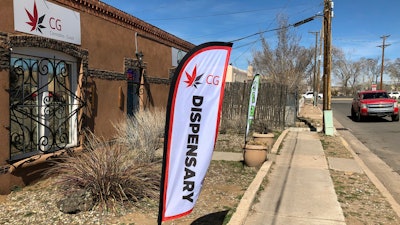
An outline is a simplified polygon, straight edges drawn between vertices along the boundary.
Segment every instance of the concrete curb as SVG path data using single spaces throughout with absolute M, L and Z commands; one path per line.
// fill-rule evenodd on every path
M 391 205 L 391 207 L 396 214 L 400 217 L 400 205 L 395 199 L 390 192 L 375 174 L 368 167 L 364 162 L 359 156 L 349 142 L 345 140 L 341 133 L 336 130 L 336 134 L 341 140 L 346 149 L 351 153 L 353 157 L 356 162 L 361 168 L 367 176 L 369 179 L 379 191 L 385 198 L 387 202 Z M 360 147 L 365 149 L 372 154 L 379 160 L 381 160 L 365 146 L 360 142 L 359 143 Z M 335 119 L 334 121 L 335 127 L 343 127 L 343 126 L 340 122 Z M 356 137 L 357 141 L 359 140 Z M 353 136 L 352 133 L 351 136 Z M 383 160 L 382 163 L 384 163 Z
M 281 143 L 286 136 L 287 132 L 288 134 L 289 129 L 285 129 L 278 138 L 275 142 L 271 150 L 272 155 L 273 154 L 277 154 L 277 153 L 279 149 L 279 147 Z
M 246 191 L 241 199 L 239 204 L 231 218 L 228 224 L 229 225 L 242 225 L 244 222 L 246 218 L 257 193 L 262 182 L 264 177 L 266 176 L 272 164 L 272 161 L 266 161 L 261 167 L 258 172 L 256 176 Z
M 275 157 L 270 157 L 271 160 L 266 161 L 262 166 L 258 172 L 256 176 L 246 191 L 241 200 L 236 210 L 227 225 L 243 225 L 247 217 L 257 193 L 264 178 L 268 173 L 271 167 L 275 160 Z M 388 190 L 372 171 L 368 167 L 351 146 L 340 133 L 336 129 L 337 125 L 339 125 L 337 120 L 334 119 L 334 135 L 339 137 L 346 148 L 352 154 L 355 161 L 368 177 L 370 180 L 385 198 L 387 202 L 391 205 L 391 207 L 398 216 L 400 216 L 400 206 Z M 274 144 L 270 152 L 272 154 L 277 155 L 280 146 L 289 131 L 310 131 L 310 128 L 288 128 L 282 132 Z M 321 108 L 319 112 L 322 112 Z
M 400 217 L 400 206 L 386 188 L 375 175 L 366 165 L 360 157 L 356 154 L 354 150 L 341 135 L 339 136 L 343 144 L 349 152 L 350 152 L 357 163 L 375 186 L 386 199 L 386 201 L 390 204 L 392 208 L 399 217 Z
M 256 177 L 255 177 L 242 197 L 236 210 L 229 221 L 228 225 L 242 225 L 246 218 L 253 202 L 255 198 L 260 186 L 264 178 L 268 173 L 274 161 L 272 157 L 268 157 L 272 160 L 267 160 L 261 167 L 257 173 Z M 290 129 L 285 129 L 281 134 L 275 142 L 271 150 L 271 154 L 276 154 L 281 144 L 289 130 Z

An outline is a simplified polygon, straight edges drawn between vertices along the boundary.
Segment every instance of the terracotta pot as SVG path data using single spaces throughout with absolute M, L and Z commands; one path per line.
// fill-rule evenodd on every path
M 244 154 L 243 156 L 245 164 L 250 167 L 257 167 L 262 165 L 267 159 L 267 146 L 263 145 L 252 145 L 246 144 L 243 149 L 244 149 Z
M 270 149 L 274 143 L 274 136 L 276 136 L 272 133 L 260 134 L 262 133 L 254 133 L 253 136 L 254 142 L 264 145 L 267 145 Z

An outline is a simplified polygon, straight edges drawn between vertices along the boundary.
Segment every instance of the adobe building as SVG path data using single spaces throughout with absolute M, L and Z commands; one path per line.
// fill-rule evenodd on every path
M 254 76 L 253 72 L 253 68 L 250 64 L 247 69 L 248 70 L 243 70 L 238 68 L 231 65 L 228 65 L 227 71 L 226 74 L 226 79 L 225 81 L 229 83 L 236 82 L 242 83 L 251 82 Z
M 68 149 L 77 149 L 82 145 L 82 133 L 87 129 L 99 136 L 110 138 L 113 134 L 112 123 L 123 119 L 128 115 L 132 115 L 137 109 L 150 109 L 156 107 L 166 107 L 170 82 L 170 77 L 180 58 L 195 45 L 97 0 L 0 0 L 0 165 L 0 194 L 6 194 L 15 186 L 23 186 L 36 176 L 36 171 L 46 166 L 46 160 Z

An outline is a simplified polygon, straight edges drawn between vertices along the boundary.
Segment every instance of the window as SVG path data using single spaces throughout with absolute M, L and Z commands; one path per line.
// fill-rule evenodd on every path
M 81 102 L 79 98 L 76 94 L 77 90 L 77 76 L 78 72 L 76 60 L 68 55 L 50 50 L 34 48 L 18 48 L 13 51 L 10 63 L 10 141 L 11 145 L 10 160 L 16 160 L 34 155 L 43 152 L 50 152 L 69 147 L 76 146 L 78 142 L 77 117 L 77 113 Z

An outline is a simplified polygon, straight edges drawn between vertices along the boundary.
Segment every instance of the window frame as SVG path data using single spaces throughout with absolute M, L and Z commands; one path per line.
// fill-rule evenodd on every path
M 46 59 L 55 60 L 55 62 L 65 62 L 65 66 L 69 68 L 68 77 L 70 87 L 69 91 L 72 93 L 68 95 L 68 109 L 70 117 L 68 117 L 68 140 L 64 148 L 68 148 L 77 146 L 79 133 L 78 126 L 78 118 L 79 100 L 77 96 L 78 92 L 78 81 L 79 77 L 78 64 L 78 60 L 75 58 L 62 52 L 49 49 L 30 47 L 17 47 L 12 49 L 10 60 L 10 69 L 12 66 L 12 60 L 22 58 L 28 60 L 37 60 Z M 52 148 L 47 149 L 41 144 L 37 144 L 36 150 L 28 151 L 24 151 L 18 154 L 12 155 L 11 150 L 11 142 L 10 144 L 10 160 L 17 160 L 39 154 L 44 153 L 57 151 L 63 149 L 56 146 L 51 145 Z M 39 138 L 42 135 L 47 135 L 43 125 L 40 124 L 36 132 Z M 48 83 L 45 84 L 47 90 L 40 95 L 45 95 L 49 93 L 48 88 Z M 38 99 L 37 102 L 47 96 L 41 96 L 41 99 L 37 95 Z M 46 78 L 39 78 L 43 80 L 48 79 L 47 75 Z M 38 102 L 39 110 L 42 106 Z M 39 85 L 44 83 L 38 80 Z M 11 140 L 11 129 L 10 131 L 10 142 Z M 10 119 L 10 127 L 12 121 Z M 11 107 L 10 112 L 11 114 Z

